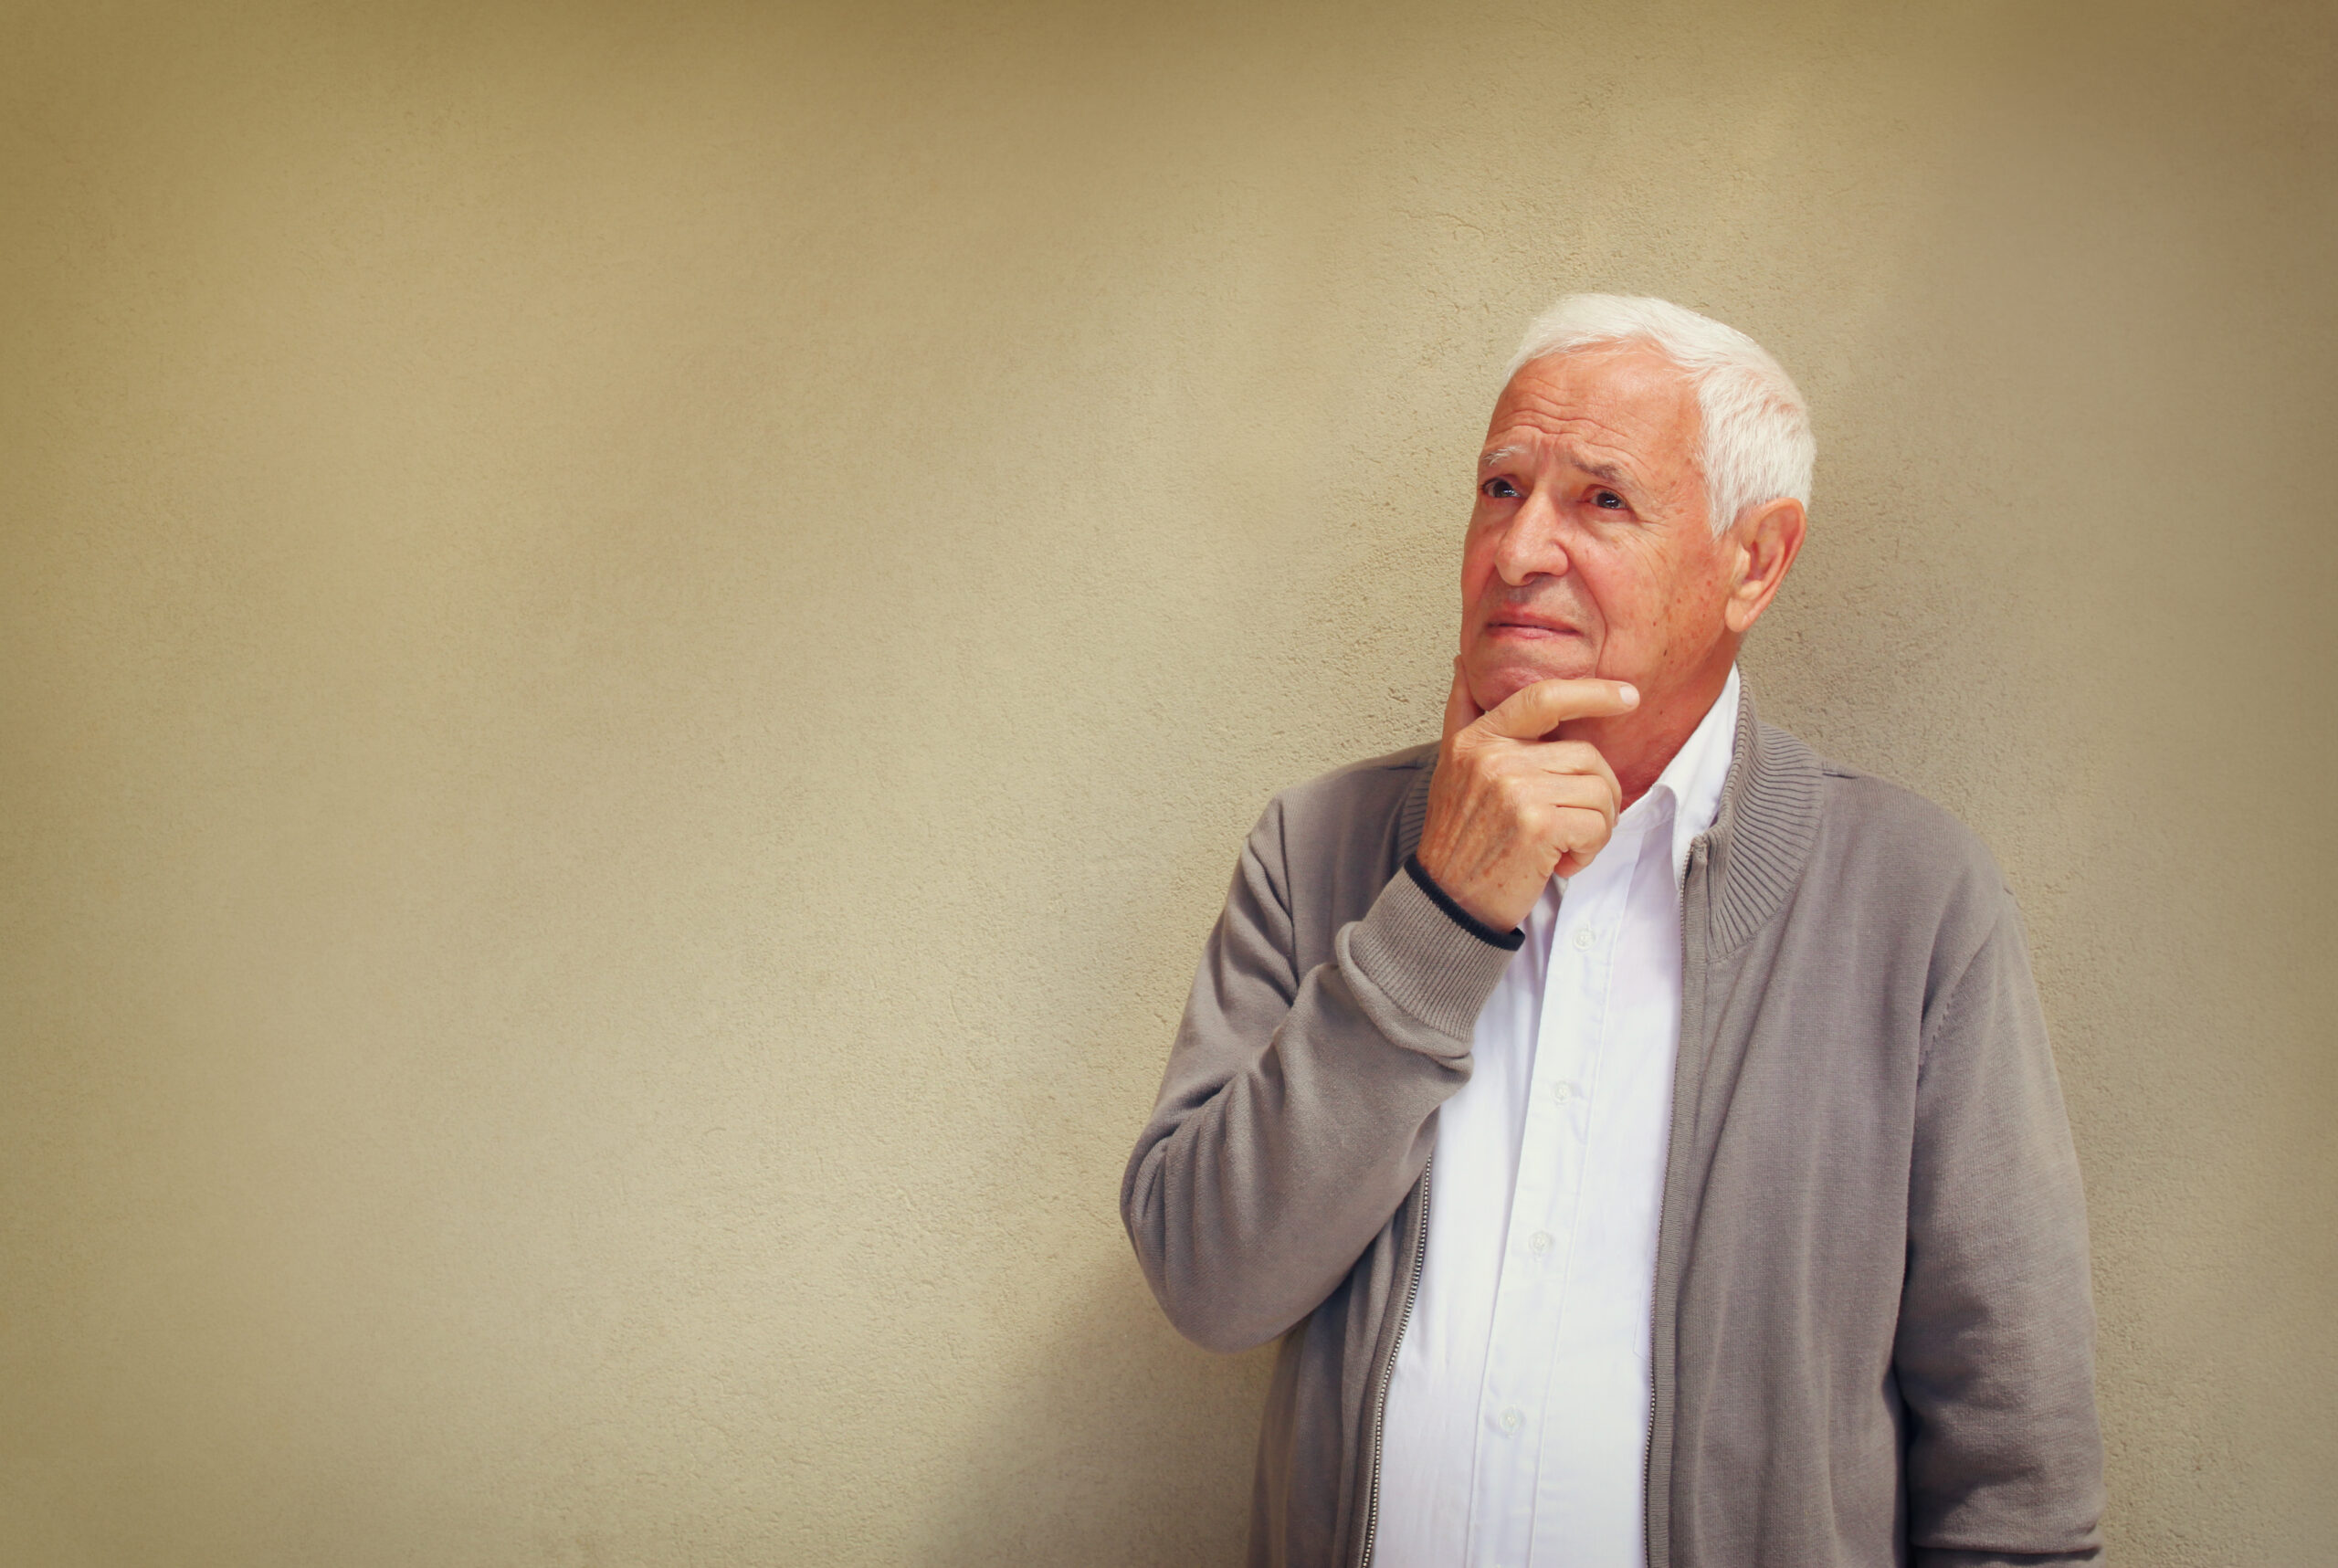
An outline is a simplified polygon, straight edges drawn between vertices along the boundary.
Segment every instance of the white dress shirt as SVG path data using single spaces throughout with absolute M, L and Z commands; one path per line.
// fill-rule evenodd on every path
M 1441 1107 L 1432 1168 L 1428 1241 L 1420 1288 L 1398 1348 L 1385 1426 L 1374 1568 L 1645 1568 L 1644 1466 L 1651 1420 L 1652 1284 L 1680 1013 L 1680 887 L 1692 839 L 1712 824 L 1733 748 L 1741 682 L 1733 668 L 1721 696 L 1648 792 L 1620 816 L 1608 846 L 1575 878 L 1553 880 L 1524 923 L 1526 940 L 1475 1023 L 1472 1078 Z

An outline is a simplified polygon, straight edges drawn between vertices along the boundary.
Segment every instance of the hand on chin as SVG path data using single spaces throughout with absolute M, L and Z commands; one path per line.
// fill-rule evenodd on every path
M 1480 647 L 1467 662 L 1471 694 L 1481 710 L 1490 710 L 1522 689 L 1544 679 L 1593 678 L 1599 675 L 1596 652 L 1571 637 L 1563 644 L 1524 649 L 1514 646 Z

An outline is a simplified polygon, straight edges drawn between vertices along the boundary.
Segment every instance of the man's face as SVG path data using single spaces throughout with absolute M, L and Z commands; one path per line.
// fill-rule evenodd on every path
M 1511 379 L 1496 404 L 1478 469 L 1479 487 L 1463 553 L 1461 654 L 1471 694 L 1488 710 L 1524 686 L 1550 677 L 1596 677 L 1636 684 L 1647 706 L 1726 665 L 1737 641 L 1724 621 L 1732 552 L 1712 537 L 1698 453 L 1701 418 L 1687 376 L 1649 346 L 1624 345 L 1592 349 L 1532 362 Z

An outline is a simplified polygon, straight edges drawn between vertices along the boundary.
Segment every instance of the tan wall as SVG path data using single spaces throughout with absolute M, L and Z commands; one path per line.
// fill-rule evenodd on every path
M 0 1563 L 49 1565 L 1111 1563 L 1226 1562 L 1240 1532 L 1262 1354 L 1221 1361 L 1180 1342 L 1154 1313 L 1117 1226 L 1115 1187 L 1239 836 L 1273 787 L 1434 732 L 1470 454 L 1513 332 L 1552 294 L 1585 285 L 1664 293 L 1752 330 L 1803 379 L 1823 451 L 1813 542 L 1746 661 L 1766 715 L 1953 806 L 1996 846 L 2028 912 L 2093 1206 L 2116 1560 L 2153 1565 L 2326 1562 L 2338 1381 L 2331 718 L 2338 23 L 2329 8 L 1758 5 L 543 5 L 16 7 L 0 83 Z

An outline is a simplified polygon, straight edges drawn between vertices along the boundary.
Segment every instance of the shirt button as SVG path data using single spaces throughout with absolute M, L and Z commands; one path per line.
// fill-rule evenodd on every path
M 1511 1433 L 1516 1431 L 1522 1422 L 1522 1413 L 1515 1408 L 1502 1410 L 1499 1418 L 1499 1425 L 1505 1433 Z
M 1531 1249 L 1536 1254 L 1547 1253 L 1553 1244 L 1553 1237 L 1548 1231 L 1538 1231 L 1532 1236 L 1530 1242 Z
M 1596 939 L 1596 932 L 1589 927 L 1577 927 L 1572 938 L 1574 947 L 1578 951 L 1587 951 L 1595 945 Z
M 1573 1098 L 1574 1089 L 1571 1084 L 1564 1081 L 1558 1081 L 1551 1084 L 1548 1090 L 1551 1097 L 1555 1102 L 1564 1105 Z

